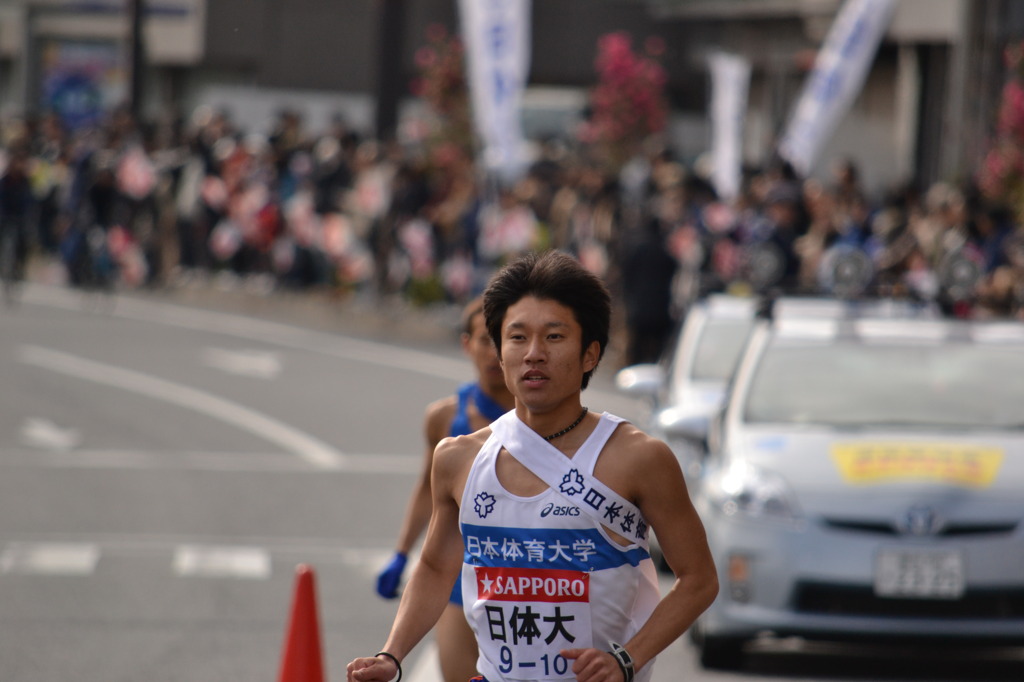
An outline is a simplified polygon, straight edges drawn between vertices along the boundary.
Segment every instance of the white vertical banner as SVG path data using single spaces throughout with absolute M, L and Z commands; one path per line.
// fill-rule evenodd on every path
M 808 174 L 816 161 L 822 147 L 846 113 L 862 87 L 877 50 L 895 8 L 895 0 L 845 0 L 816 59 L 814 67 L 804 87 L 786 131 L 779 145 L 779 153 L 802 175 Z
M 751 67 L 749 60 L 739 56 L 717 52 L 709 57 L 709 65 L 711 76 L 711 101 L 710 105 L 712 141 L 711 156 L 712 162 L 711 181 L 719 197 L 727 201 L 733 201 L 740 193 L 742 180 L 743 127 L 747 106 Z
M 527 83 L 530 57 L 530 0 L 459 0 L 460 17 L 463 39 L 466 48 L 469 88 L 475 126 L 483 147 L 483 161 L 487 169 L 497 173 L 506 179 L 515 179 L 524 168 L 523 137 L 520 119 L 523 92 Z

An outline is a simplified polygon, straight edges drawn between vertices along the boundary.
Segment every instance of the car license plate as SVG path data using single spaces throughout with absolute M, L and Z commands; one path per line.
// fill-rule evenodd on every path
M 965 582 L 962 557 L 960 553 L 947 551 L 899 550 L 883 550 L 878 553 L 876 560 L 874 589 L 877 596 L 895 598 L 913 598 L 956 599 L 962 596 Z

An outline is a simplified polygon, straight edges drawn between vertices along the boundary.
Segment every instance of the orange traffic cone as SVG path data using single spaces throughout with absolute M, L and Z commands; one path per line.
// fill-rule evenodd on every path
M 315 590 L 315 575 L 311 566 L 300 564 L 296 570 L 295 594 L 285 640 L 278 682 L 324 682 L 323 663 Z

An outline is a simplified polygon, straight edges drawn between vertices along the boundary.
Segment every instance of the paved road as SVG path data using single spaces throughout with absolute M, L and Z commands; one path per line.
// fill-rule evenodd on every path
M 371 578 L 387 556 L 418 466 L 421 407 L 470 376 L 454 342 L 455 310 L 421 311 L 321 296 L 263 296 L 208 287 L 92 300 L 56 286 L 29 286 L 22 305 L 0 314 L 0 680 L 15 682 L 275 680 L 294 587 L 294 568 L 302 562 L 315 566 L 328 679 L 339 680 L 350 657 L 379 647 L 395 608 L 372 595 Z M 654 681 L 1024 679 L 1019 657 L 1000 661 L 901 651 L 808 649 L 790 641 L 761 647 L 741 674 L 700 671 L 684 639 L 663 654 Z M 610 391 L 614 352 L 585 396 L 592 405 L 635 418 L 643 408 Z M 423 646 L 408 662 L 410 682 L 433 682 L 437 676 L 430 646 Z
M 0 544 L 0 659 L 4 680 L 186 680 L 271 679 L 276 673 L 297 563 L 308 562 L 317 569 L 328 668 L 336 679 L 349 657 L 378 647 L 395 608 L 372 595 L 371 578 L 387 556 L 420 461 L 422 407 L 470 377 L 470 368 L 457 349 L 446 312 L 418 322 L 413 311 L 397 317 L 300 297 L 254 298 L 210 290 L 201 306 L 181 300 L 198 294 L 120 296 L 115 300 L 87 298 L 64 288 L 29 286 L 19 307 L 0 312 Z

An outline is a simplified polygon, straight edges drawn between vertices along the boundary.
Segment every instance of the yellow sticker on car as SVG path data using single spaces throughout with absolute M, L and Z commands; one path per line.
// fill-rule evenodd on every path
M 987 487 L 994 481 L 1004 457 L 1003 449 L 997 447 L 935 443 L 884 443 L 839 443 L 832 446 L 832 456 L 844 480 L 856 484 L 868 484 L 894 480 L 929 480 L 980 488 Z

